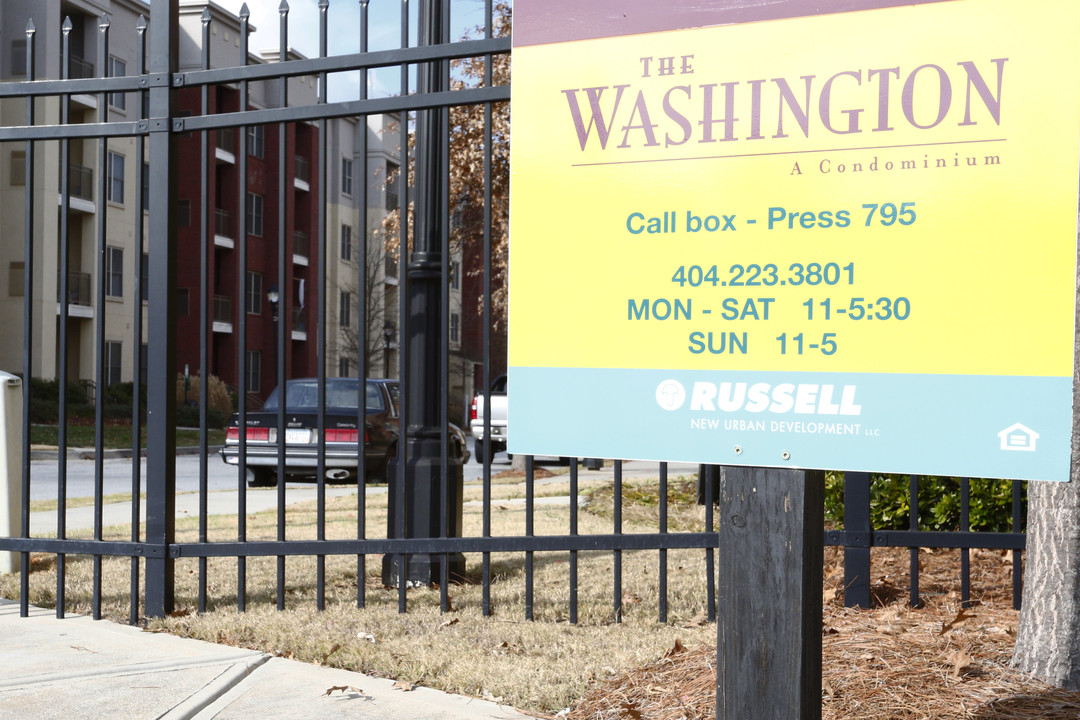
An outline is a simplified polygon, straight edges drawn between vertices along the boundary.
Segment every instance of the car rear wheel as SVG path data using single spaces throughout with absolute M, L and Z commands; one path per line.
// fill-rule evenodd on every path
M 249 487 L 274 487 L 277 483 L 276 473 L 268 468 L 249 468 L 249 472 L 251 473 L 251 477 L 248 483 Z
M 475 439 L 474 452 L 476 460 L 479 464 L 483 464 L 485 461 L 485 448 L 484 441 L 480 439 Z

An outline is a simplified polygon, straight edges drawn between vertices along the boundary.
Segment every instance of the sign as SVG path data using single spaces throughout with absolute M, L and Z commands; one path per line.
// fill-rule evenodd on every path
M 536 0 L 515 3 L 509 341 L 513 453 L 631 458 L 728 464 L 1048 480 L 1069 478 L 1077 237 L 1077 197 L 1080 82 L 1063 69 L 1079 66 L 1080 50 L 1071 34 L 1080 23 L 1080 4 L 1062 1 L 959 0 L 744 22 L 761 9 L 696 8 L 686 1 L 661 12 L 622 2 L 620 13 Z M 768 12 L 798 14 L 805 3 L 794 0 Z

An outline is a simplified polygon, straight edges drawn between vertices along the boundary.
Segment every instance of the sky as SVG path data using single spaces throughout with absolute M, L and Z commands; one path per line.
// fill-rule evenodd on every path
M 328 17 L 328 45 L 330 56 L 359 52 L 360 4 L 358 0 L 329 0 Z M 318 0 L 288 0 L 288 39 L 291 47 L 306 56 L 313 58 L 318 56 L 319 28 Z M 400 48 L 402 0 L 369 0 L 369 50 Z M 251 23 L 256 29 L 250 40 L 250 48 L 254 53 L 267 49 L 278 49 L 280 0 L 247 0 Z M 484 19 L 484 0 L 451 0 L 451 39 L 457 39 L 468 29 L 482 24 Z M 330 77 L 329 100 L 336 101 L 359 98 L 359 75 L 340 73 Z M 369 80 L 369 98 L 400 94 L 399 72 L 395 70 L 374 72 Z M 417 11 L 420 0 L 410 0 L 410 44 L 415 44 Z M 235 14 L 239 13 L 244 0 L 214 0 L 218 5 Z

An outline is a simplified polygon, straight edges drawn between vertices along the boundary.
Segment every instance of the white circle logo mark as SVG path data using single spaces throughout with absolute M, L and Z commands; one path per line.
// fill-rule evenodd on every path
M 655 396 L 658 404 L 665 410 L 672 411 L 679 409 L 684 404 L 686 397 L 685 389 L 680 382 L 670 379 L 662 382 L 658 385 Z

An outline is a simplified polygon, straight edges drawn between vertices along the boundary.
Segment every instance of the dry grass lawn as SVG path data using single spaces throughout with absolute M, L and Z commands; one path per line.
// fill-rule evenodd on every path
M 499 701 L 542 716 L 559 715 L 570 720 L 677 720 L 715 717 L 715 625 L 705 623 L 705 551 L 669 551 L 668 623 L 659 623 L 659 552 L 652 551 L 622 553 L 621 622 L 615 623 L 612 552 L 579 552 L 579 624 L 569 624 L 569 553 L 535 553 L 532 607 L 536 622 L 525 620 L 526 567 L 522 554 L 492 554 L 491 617 L 483 616 L 479 556 L 466 557 L 472 582 L 450 586 L 452 611 L 440 613 L 438 588 L 409 590 L 407 614 L 398 614 L 397 590 L 382 586 L 380 557 L 369 556 L 361 569 L 355 557 L 327 557 L 326 610 L 316 610 L 315 559 L 290 557 L 285 564 L 285 612 L 276 611 L 276 558 L 250 558 L 246 563 L 246 612 L 238 612 L 238 560 L 214 558 L 207 562 L 208 613 L 197 614 L 198 563 L 194 560 L 177 561 L 177 613 L 148 623 L 148 629 L 245 647 Z M 823 717 L 827 720 L 1073 720 L 1080 718 L 1080 694 L 1056 691 L 1008 668 L 1018 620 L 1011 601 L 1011 554 L 972 551 L 972 609 L 960 609 L 958 551 L 921 551 L 921 608 L 907 607 L 908 559 L 906 550 L 875 550 L 873 592 L 878 606 L 868 611 L 843 608 L 841 551 L 825 549 Z M 517 478 L 503 476 L 493 484 L 492 529 L 495 536 L 525 533 L 524 489 Z M 655 531 L 658 516 L 654 481 L 624 485 L 624 532 Z M 111 619 L 126 622 L 130 560 L 105 560 L 103 586 L 104 614 Z M 90 558 L 68 556 L 66 593 L 69 612 L 90 613 Z M 591 503 L 579 512 L 581 534 L 611 532 L 611 486 L 591 484 Z M 705 511 L 692 503 L 693 483 L 673 481 L 672 531 L 702 529 Z M 47 607 L 55 605 L 55 556 L 34 555 L 30 602 Z M 356 496 L 327 501 L 326 537 L 356 537 Z M 534 519 L 536 535 L 567 533 L 569 506 L 537 505 Z M 289 506 L 285 532 L 290 539 L 315 537 L 315 504 Z M 245 530 L 249 539 L 276 539 L 278 529 L 276 512 L 248 515 Z M 482 526 L 479 487 L 465 488 L 464 534 L 480 535 Z M 385 535 L 386 496 L 367 500 L 368 537 Z M 235 541 L 238 531 L 236 517 L 211 517 L 207 533 L 211 541 Z M 536 486 L 536 497 L 567 495 L 568 480 L 552 478 L 553 483 Z M 199 537 L 196 520 L 177 521 L 178 541 L 193 542 Z M 0 597 L 18 597 L 18 577 L 0 577 Z M 129 528 L 109 528 L 107 538 L 128 539 Z M 356 608 L 358 577 L 365 588 L 365 607 Z
M 554 714 L 568 708 L 599 683 L 661 658 L 677 642 L 693 645 L 714 642 L 716 626 L 706 623 L 705 551 L 668 551 L 668 623 L 659 623 L 659 552 L 622 552 L 621 619 L 616 623 L 612 552 L 578 553 L 578 624 L 569 624 L 570 565 L 568 552 L 534 554 L 533 623 L 525 620 L 526 580 L 523 554 L 496 553 L 491 555 L 491 617 L 482 616 L 481 556 L 466 557 L 471 582 L 450 586 L 452 612 L 439 613 L 439 589 L 411 589 L 408 595 L 408 614 L 399 614 L 397 589 L 382 587 L 380 556 L 370 556 L 359 573 L 355 556 L 326 558 L 326 610 L 316 610 L 316 560 L 308 557 L 288 558 L 285 564 L 285 613 L 275 610 L 277 558 L 249 558 L 246 563 L 246 612 L 237 611 L 238 561 L 234 558 L 210 558 L 207 563 L 208 613 L 198 614 L 198 560 L 177 560 L 176 611 L 173 617 L 149 622 L 148 629 L 262 650 L 305 661 L 345 668 L 502 702 L 540 714 Z M 525 494 L 519 479 L 502 477 L 492 487 L 492 534 L 510 536 L 526 533 L 524 505 L 510 501 Z M 129 559 L 103 561 L 103 614 L 122 623 L 128 618 Z M 75 613 L 90 613 L 92 563 L 88 557 L 67 556 L 66 608 Z M 327 500 L 326 538 L 356 538 L 357 498 L 353 496 Z M 44 607 L 55 606 L 56 571 L 54 556 L 34 555 L 30 602 Z M 634 487 L 627 485 L 624 532 L 648 532 L 657 528 L 656 501 L 633 503 Z M 534 534 L 567 534 L 570 508 L 565 505 L 537 505 L 534 515 Z M 610 491 L 597 493 L 599 506 L 579 511 L 579 533 L 611 533 Z M 288 507 L 285 532 L 288 538 L 315 538 L 316 515 L 314 502 Z M 245 534 L 249 540 L 276 539 L 278 530 L 276 512 L 248 515 Z M 367 537 L 385 537 L 386 496 L 373 496 L 367 501 Z M 464 535 L 482 534 L 482 509 L 467 502 L 481 499 L 481 489 L 471 486 L 465 492 Z M 682 500 L 671 507 L 672 526 L 703 527 L 704 509 Z M 208 520 L 209 541 L 234 541 L 238 535 L 237 518 L 216 515 Z M 195 542 L 199 536 L 196 519 L 177 521 L 178 542 Z M 537 498 L 568 494 L 568 479 L 535 487 Z M 0 578 L 0 596 L 18 596 L 17 577 Z M 364 579 L 365 607 L 356 608 L 358 576 Z M 129 528 L 109 528 L 107 538 L 128 539 Z M 679 492 L 693 491 L 691 480 Z

